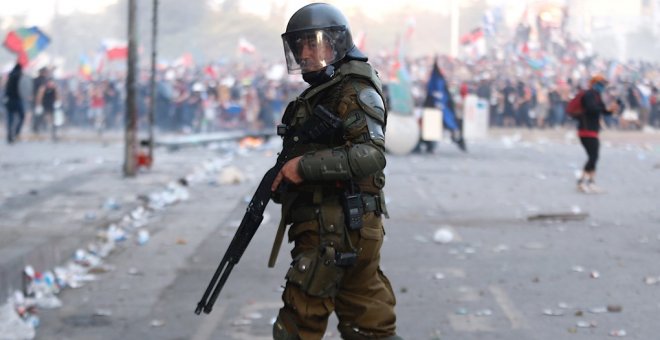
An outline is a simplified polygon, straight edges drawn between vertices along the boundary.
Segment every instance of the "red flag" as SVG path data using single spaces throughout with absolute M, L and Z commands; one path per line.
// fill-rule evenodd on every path
M 238 44 L 238 48 L 240 53 L 252 54 L 252 53 L 256 52 L 256 47 L 246 39 L 242 37 L 239 40 Z
M 462 45 L 466 45 L 474 43 L 481 39 L 484 35 L 483 30 L 480 28 L 476 28 L 469 32 L 469 33 L 465 34 L 460 38 L 460 42 Z
M 124 60 L 128 58 L 128 47 L 127 43 L 123 41 L 113 40 L 105 40 L 103 43 L 103 47 L 105 51 L 107 60 Z

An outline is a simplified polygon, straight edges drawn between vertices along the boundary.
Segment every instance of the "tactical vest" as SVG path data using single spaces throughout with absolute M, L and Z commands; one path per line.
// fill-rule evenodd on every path
M 322 105 L 335 114 L 345 86 L 350 86 L 352 81 L 359 79 L 368 81 L 383 99 L 385 98 L 382 92 L 382 84 L 375 71 L 368 63 L 359 61 L 352 61 L 342 64 L 330 80 L 318 86 L 309 88 L 288 105 L 282 121 L 291 129 L 299 128 L 311 117 L 313 108 L 317 105 Z M 297 144 L 294 140 L 285 137 L 283 147 L 292 149 L 291 158 L 303 155 L 308 152 L 337 147 L 344 145 L 345 141 L 342 135 L 338 134 L 318 143 L 304 143 Z M 374 194 L 379 194 L 384 185 L 385 178 L 383 172 L 361 179 L 356 182 L 362 192 Z M 312 191 L 326 185 L 325 189 L 332 190 L 327 183 L 305 182 L 298 190 Z M 385 121 L 387 116 L 386 112 Z

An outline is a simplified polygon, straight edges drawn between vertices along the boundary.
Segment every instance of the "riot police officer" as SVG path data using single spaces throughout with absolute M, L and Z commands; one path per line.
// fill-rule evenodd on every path
M 300 74 L 310 86 L 288 105 L 278 132 L 283 136 L 284 150 L 292 155 L 277 176 L 272 186 L 277 202 L 282 204 L 282 219 L 278 233 L 281 237 L 286 226 L 291 225 L 288 233 L 289 241 L 294 243 L 291 266 L 286 275 L 286 285 L 282 297 L 284 305 L 280 310 L 273 329 L 274 339 L 322 339 L 329 315 L 335 311 L 339 321 L 338 329 L 344 339 L 400 339 L 395 332 L 395 297 L 389 281 L 380 269 L 380 251 L 384 234 L 382 219 L 387 213 L 383 191 L 385 180 L 383 170 L 386 164 L 384 149 L 387 114 L 380 80 L 364 54 L 354 45 L 347 19 L 337 8 L 325 3 L 313 3 L 299 9 L 290 19 L 282 37 L 289 74 Z M 316 129 L 319 124 L 329 124 L 327 120 L 339 122 L 330 129 Z M 279 243 L 277 239 L 273 254 L 277 253 Z M 269 265 L 275 264 L 272 255 Z M 309 138 L 298 138 L 306 133 Z

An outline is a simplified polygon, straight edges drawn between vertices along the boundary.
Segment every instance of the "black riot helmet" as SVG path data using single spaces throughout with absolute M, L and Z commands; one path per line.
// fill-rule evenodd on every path
M 293 14 L 289 21 L 285 32 L 282 36 L 288 72 L 294 74 L 302 73 L 303 75 L 318 72 L 330 65 L 334 64 L 348 56 L 349 58 L 366 61 L 366 57 L 355 47 L 346 17 L 334 6 L 324 3 L 313 3 L 303 7 Z

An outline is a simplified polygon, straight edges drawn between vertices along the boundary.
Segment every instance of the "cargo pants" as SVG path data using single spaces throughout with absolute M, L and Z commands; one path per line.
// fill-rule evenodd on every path
M 293 210 L 292 214 L 294 222 L 289 231 L 289 241 L 295 244 L 291 252 L 293 260 L 291 267 L 286 276 L 287 282 L 282 297 L 285 306 L 280 309 L 273 331 L 274 339 L 321 339 L 325 333 L 328 319 L 331 313 L 335 312 L 339 321 L 338 329 L 344 339 L 379 339 L 395 335 L 395 325 L 396 319 L 394 311 L 395 299 L 390 282 L 380 269 L 380 249 L 383 243 L 384 231 L 381 216 L 373 212 L 367 212 L 363 217 L 363 227 L 358 230 L 346 230 L 341 206 L 336 203 L 326 203 L 317 208 L 307 208 L 309 217 L 316 215 L 314 219 L 301 222 L 296 222 L 296 216 L 306 215 Z M 344 252 L 354 250 L 357 254 L 356 262 L 352 266 L 342 267 L 336 266 L 333 260 L 338 252 Z

